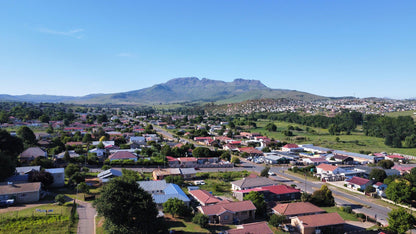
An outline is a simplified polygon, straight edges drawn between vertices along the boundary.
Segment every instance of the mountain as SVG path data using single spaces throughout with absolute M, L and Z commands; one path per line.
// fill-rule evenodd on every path
M 158 84 L 148 88 L 126 92 L 110 94 L 94 94 L 81 97 L 48 96 L 42 95 L 32 95 L 32 102 L 39 102 L 40 99 L 44 102 L 64 102 L 84 104 L 143 104 L 148 105 L 162 103 L 166 104 L 171 103 L 196 102 L 207 102 L 230 103 L 238 102 L 255 99 L 274 98 L 285 98 L 299 100 L 327 100 L 328 98 L 294 90 L 276 89 L 272 89 L 257 80 L 236 79 L 231 82 L 207 79 L 206 78 L 200 79 L 193 77 L 187 78 L 178 78 L 170 80 L 166 83 Z M 7 100 L 12 101 L 16 98 L 14 101 L 22 101 L 22 96 L 0 95 L 0 100 Z M 26 97 L 31 95 L 22 95 Z

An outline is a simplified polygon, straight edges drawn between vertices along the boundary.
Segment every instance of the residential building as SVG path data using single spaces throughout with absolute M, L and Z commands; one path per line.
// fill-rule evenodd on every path
M 226 234 L 273 234 L 273 232 L 268 225 L 267 222 L 263 221 L 264 222 L 246 223 L 248 224 L 237 225 L 235 229 L 233 229 L 225 231 Z
M 201 204 L 201 206 L 213 205 L 214 204 L 221 202 L 221 199 L 218 198 L 213 195 L 209 192 L 205 190 L 201 190 L 197 189 L 199 190 L 193 190 L 189 191 L 189 192 L 193 198 Z
M 274 185 L 278 185 L 278 182 L 275 181 L 265 177 L 249 177 L 251 176 L 243 178 L 243 179 L 231 182 L 232 188 L 233 191 L 250 189 L 258 187 L 261 187 Z
M 29 163 L 35 159 L 35 158 L 42 157 L 47 157 L 47 152 L 38 147 L 30 147 L 21 153 L 19 158 L 22 163 Z
M 198 209 L 200 212 L 209 217 L 209 222 L 215 224 L 238 224 L 247 220 L 254 220 L 256 208 L 253 203 L 249 200 L 245 201 L 233 202 L 226 202 L 218 203 L 213 205 L 205 206 L 199 206 Z
M 113 178 L 122 176 L 122 172 L 121 171 L 110 168 L 110 169 L 104 171 L 98 174 L 97 177 L 99 178 L 100 182 L 105 183 L 112 179 Z
M 253 191 L 256 192 L 262 193 L 264 196 L 266 201 L 290 201 L 300 199 L 301 195 L 300 189 L 296 189 L 286 185 L 271 185 L 273 186 L 268 186 L 252 188 L 251 189 L 239 190 L 233 192 L 233 196 L 237 198 L 238 200 L 242 201 L 246 195 Z
M 344 226 L 345 222 L 338 213 L 323 213 L 321 214 L 310 215 L 302 216 L 297 216 L 291 219 L 291 225 L 295 227 L 302 234 L 328 233 L 344 233 Z
M 283 152 L 298 152 L 303 151 L 303 148 L 301 147 L 296 144 L 287 144 L 285 145 L 281 148 Z
M 118 160 L 132 160 L 136 162 L 137 160 L 137 156 L 130 152 L 126 151 L 117 151 L 109 156 L 109 160 L 111 161 Z
M 49 169 L 45 169 L 45 171 L 50 173 L 53 177 L 54 178 L 54 182 L 49 186 L 54 187 L 64 187 L 65 185 L 65 175 L 64 168 L 51 168 Z
M 356 190 L 360 189 L 360 190 L 364 191 L 367 186 L 371 186 L 371 181 L 367 179 L 354 176 L 350 179 L 345 182 L 347 182 L 347 186 L 351 188 Z
M 272 209 L 273 213 L 274 213 L 278 215 L 283 215 L 287 217 L 287 218 L 291 218 L 297 216 L 313 215 L 315 214 L 326 213 L 326 211 L 319 207 L 312 204 L 313 203 L 305 202 L 296 202 L 294 203 L 284 203 L 278 204 L 274 207 Z
M 4 184 L 0 185 L 0 200 L 14 199 L 16 203 L 28 203 L 35 202 L 39 201 L 40 197 L 41 187 L 41 182 L 35 182 L 33 183 L 12 183 Z

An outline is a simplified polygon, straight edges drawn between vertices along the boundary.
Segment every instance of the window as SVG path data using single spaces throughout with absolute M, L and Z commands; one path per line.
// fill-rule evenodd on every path
M 227 216 L 226 214 L 224 217 L 224 220 L 228 220 L 229 218 L 228 214 Z

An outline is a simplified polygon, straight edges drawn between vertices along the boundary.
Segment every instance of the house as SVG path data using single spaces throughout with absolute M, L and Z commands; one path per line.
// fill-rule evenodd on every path
M 142 188 L 147 192 L 151 194 L 159 194 L 163 193 L 163 191 L 167 186 L 167 184 L 165 180 L 158 180 L 156 181 L 139 181 L 137 182 L 141 188 Z
M 29 173 L 33 171 L 40 171 L 40 166 L 29 166 L 25 167 L 16 167 L 14 175 L 6 179 L 5 181 L 12 182 L 20 183 L 29 182 Z
M 286 185 L 280 185 L 274 185 L 270 186 L 258 187 L 250 189 L 242 190 L 238 190 L 233 192 L 233 196 L 237 198 L 238 200 L 242 201 L 246 195 L 253 191 L 258 192 L 263 194 L 266 201 L 290 201 L 298 199 L 300 199 L 301 195 L 300 189 L 296 189 Z
M 32 171 L 40 171 L 40 166 L 27 166 L 25 167 L 16 167 L 15 171 L 17 175 L 22 175 L 27 174 Z
M 163 208 L 163 203 L 165 203 L 168 199 L 173 198 L 178 198 L 178 199 L 183 201 L 186 206 L 189 206 L 190 202 L 190 200 L 189 198 L 179 186 L 175 184 L 169 183 L 165 189 L 163 190 L 163 194 L 153 194 L 152 196 L 155 202 L 159 208 Z
M 246 223 L 248 224 L 237 225 L 235 229 L 233 229 L 225 231 L 226 234 L 249 234 L 247 233 L 254 234 L 273 234 L 273 232 L 268 225 L 267 222 L 263 221 L 264 222 Z
M 416 166 L 404 165 L 396 165 L 391 168 L 397 170 L 401 173 L 399 174 L 402 175 L 410 173 L 410 170 Z
M 197 167 L 197 159 L 193 157 L 181 157 L 177 159 L 180 161 L 181 167 L 195 167 L 193 168 Z
M 232 188 L 233 191 L 250 189 L 258 187 L 261 187 L 275 185 L 279 184 L 275 181 L 265 177 L 247 177 L 240 180 L 235 181 L 231 182 Z
M 201 190 L 197 189 L 199 190 L 193 190 L 189 191 L 189 192 L 193 198 L 197 201 L 203 206 L 212 205 L 221 202 L 221 200 L 213 195 L 209 192 L 205 190 Z
M 385 159 L 393 161 L 397 161 L 402 163 L 406 161 L 406 158 L 404 156 L 398 155 L 389 155 L 385 156 Z
M 291 218 L 297 216 L 313 215 L 315 214 L 326 213 L 326 211 L 308 202 L 296 202 L 294 203 L 284 203 L 278 204 L 274 207 L 272 209 L 273 213 L 279 215 L 283 215 L 287 217 L 287 218 Z
M 114 169 L 108 169 L 98 174 L 97 176 L 102 183 L 106 183 L 107 182 L 112 178 L 118 177 L 122 176 L 122 172 Z
M 264 153 L 267 155 L 264 158 L 264 162 L 267 164 L 275 164 L 284 163 L 288 161 L 288 159 L 284 157 L 275 155 L 273 153 L 267 154 L 269 153 Z
M 338 213 L 323 213 L 321 214 L 310 215 L 302 216 L 298 216 L 291 219 L 291 225 L 295 227 L 302 234 L 326 233 L 344 233 L 344 226 L 345 222 Z
M 316 154 L 325 154 L 329 152 L 330 152 L 334 151 L 332 149 L 316 146 L 315 146 L 312 144 L 303 144 L 305 145 L 300 145 L 300 147 L 302 147 L 304 151 L 310 152 Z
M 316 166 L 317 171 L 317 175 L 322 179 L 320 180 L 330 181 L 334 181 L 343 180 L 344 178 L 344 176 L 340 174 L 345 172 L 346 171 L 342 168 L 337 166 L 335 166 L 328 164 L 323 163 Z
M 145 143 L 146 140 L 145 137 L 140 136 L 136 136 L 134 137 L 130 137 L 129 142 L 132 143 L 136 143 L 138 144 Z
M 50 169 L 45 169 L 45 171 L 50 173 L 52 176 L 54 180 L 54 182 L 49 186 L 54 187 L 64 187 L 65 185 L 65 175 L 64 168 L 52 168 Z
M 180 176 L 181 174 L 181 172 L 179 168 L 159 168 L 154 170 L 153 169 L 152 175 L 154 180 L 163 180 L 165 177 L 170 176 Z
M 107 150 L 105 149 L 94 148 L 94 149 L 89 150 L 89 153 L 97 154 L 95 155 L 99 158 L 103 158 L 107 156 Z
M 137 160 L 137 155 L 136 157 L 133 153 L 126 151 L 117 151 L 109 156 L 109 160 L 111 161 L 118 160 L 132 160 L 136 162 Z
M 241 153 L 246 153 L 250 155 L 248 156 L 263 156 L 263 152 L 259 150 L 252 147 L 244 147 L 236 149 Z
M 35 202 L 39 201 L 40 197 L 41 186 L 41 182 L 27 183 L 12 183 L 8 182 L 10 183 L 0 185 L 0 200 L 14 199 L 16 203 L 28 203 Z
M 337 150 L 334 150 L 333 153 L 334 155 L 338 155 L 345 156 L 353 158 L 354 161 L 358 163 L 364 164 L 371 163 L 376 163 L 379 161 L 384 159 L 384 156 L 375 156 L 362 154 L 349 152 Z
M 179 169 L 182 176 L 185 180 L 187 179 L 191 179 L 195 177 L 196 176 L 196 172 L 195 168 L 181 168 Z
M 179 167 L 180 165 L 180 161 L 178 159 L 171 156 L 166 156 L 166 158 L 168 162 L 169 167 Z
M 376 189 L 376 191 L 377 195 L 381 197 L 386 197 L 386 196 L 385 192 L 387 188 L 387 184 L 381 183 L 382 182 L 377 182 L 377 183 L 372 186 Z
M 284 152 L 298 152 L 303 151 L 303 148 L 301 147 L 296 144 L 287 144 L 280 149 Z
M 315 165 L 319 165 L 323 163 L 330 163 L 324 158 L 319 157 L 316 157 L 312 158 L 304 158 L 303 161 L 305 164 L 311 165 L 311 164 Z
M 347 186 L 351 188 L 356 190 L 361 189 L 359 190 L 364 191 L 367 186 L 371 185 L 371 181 L 367 179 L 354 176 L 350 179 L 345 182 L 347 182 Z
M 32 161 L 36 158 L 41 157 L 47 157 L 47 152 L 38 147 L 31 147 L 27 149 L 20 154 L 20 161 L 23 162 L 28 163 Z
M 249 220 L 254 220 L 256 208 L 250 199 L 246 201 L 232 202 L 226 202 L 218 203 L 213 205 L 205 206 L 199 206 L 198 209 L 201 213 L 208 216 L 210 223 L 219 224 L 237 224 L 244 221 Z
M 341 162 L 339 163 L 351 165 L 354 163 L 354 159 L 352 157 L 340 155 L 338 154 L 332 156 L 336 162 Z
M 71 159 L 72 158 L 76 158 L 80 156 L 80 155 L 73 150 L 68 150 L 70 151 L 67 151 Z M 55 156 L 55 159 L 64 159 L 66 151 L 62 152 Z

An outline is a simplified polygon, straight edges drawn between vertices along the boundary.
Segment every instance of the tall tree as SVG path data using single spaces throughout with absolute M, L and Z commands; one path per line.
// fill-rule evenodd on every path
M 256 208 L 256 214 L 255 212 L 256 217 L 264 217 L 264 216 L 267 212 L 266 213 L 267 207 L 267 205 L 264 198 L 264 195 L 260 193 L 255 191 L 250 191 L 249 194 L 244 197 L 244 200 L 248 200 L 252 201 Z
M 28 178 L 29 182 L 41 182 L 44 187 L 48 187 L 54 182 L 54 178 L 51 173 L 44 171 L 34 171 L 34 170 L 29 173 Z
M 402 208 L 397 209 L 393 210 L 392 211 L 388 213 L 388 222 L 389 224 L 387 229 L 395 233 L 405 233 L 409 230 L 414 228 L 414 226 L 416 223 L 415 217 Z
M 210 157 L 211 155 L 211 150 L 209 148 L 203 147 L 197 147 L 192 151 L 192 155 L 197 158 L 202 157 Z
M 383 182 L 385 178 L 387 178 L 386 172 L 384 170 L 376 168 L 372 169 L 369 175 L 369 179 L 373 179 L 378 182 Z
M 331 191 L 326 185 L 322 185 L 320 190 L 318 190 L 314 191 L 311 197 L 311 202 L 316 205 L 319 206 L 333 206 L 335 205 L 335 201 Z
M 110 233 L 141 233 L 145 234 L 158 233 L 163 233 L 163 225 L 159 219 L 157 219 L 158 211 L 151 195 L 137 185 L 136 181 L 122 176 L 112 180 L 104 186 L 101 192 L 101 196 L 95 201 L 95 205 L 99 214 L 105 217 L 105 221 L 104 228 Z
M 32 145 L 36 144 L 36 137 L 32 130 L 28 127 L 26 126 L 22 126 L 22 127 L 18 129 L 17 134 L 26 144 Z
M 191 211 L 189 207 L 181 200 L 177 198 L 170 198 L 164 203 L 163 204 L 163 210 L 168 213 L 169 213 L 174 217 L 176 215 L 184 217 L 189 216 L 191 213 Z
M 23 151 L 23 143 L 21 139 L 16 137 L 11 136 L 8 132 L 4 130 L 0 130 L 0 181 L 3 181 L 14 173 L 17 162 L 17 158 L 19 154 Z

